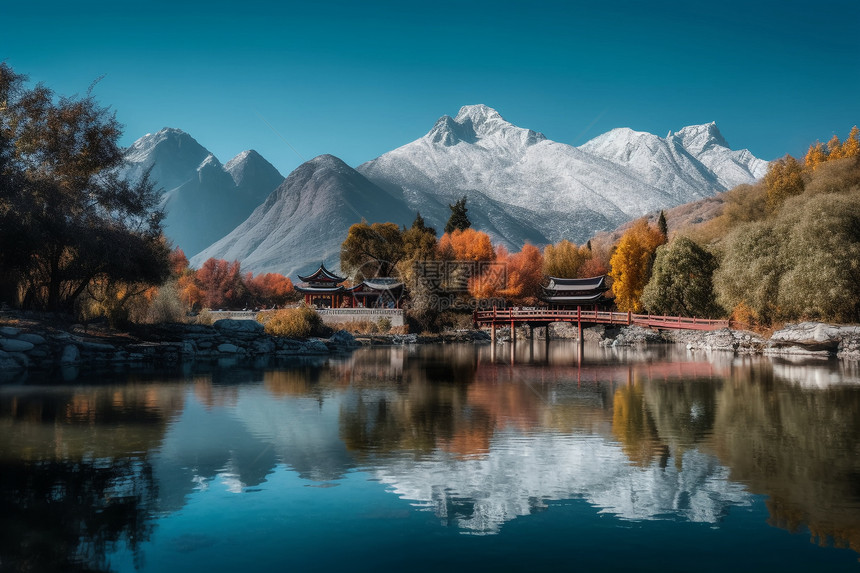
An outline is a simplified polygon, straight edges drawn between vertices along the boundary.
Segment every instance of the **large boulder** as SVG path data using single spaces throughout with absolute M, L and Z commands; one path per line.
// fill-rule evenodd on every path
M 345 330 L 337 330 L 328 340 L 328 346 L 339 349 L 349 349 L 358 347 L 360 345 L 352 334 Z
M 34 344 L 23 340 L 0 338 L 0 349 L 10 353 L 15 352 L 26 352 L 34 348 Z
M 804 322 L 796 324 L 790 324 L 773 334 L 770 340 L 777 345 L 800 345 L 812 350 L 828 350 L 835 351 L 844 337 L 860 334 L 860 326 L 838 326 L 815 322 Z
M 32 344 L 37 345 L 43 344 L 47 341 L 44 337 L 38 334 L 28 333 L 18 334 L 17 339 L 20 340 L 32 343 Z

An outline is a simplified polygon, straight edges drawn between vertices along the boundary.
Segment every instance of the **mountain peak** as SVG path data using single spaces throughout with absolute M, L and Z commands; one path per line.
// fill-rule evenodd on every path
M 255 150 L 246 150 L 241 152 L 227 162 L 228 163 L 224 166 L 228 165 L 244 162 L 251 160 L 255 160 L 261 157 Z
M 133 162 L 141 161 L 156 148 L 170 149 L 169 153 L 181 153 L 195 157 L 199 157 L 198 162 L 204 158 L 208 153 L 192 136 L 180 129 L 165 127 L 155 133 L 149 133 L 135 141 L 126 151 L 126 160 Z
M 543 134 L 515 126 L 507 121 L 494 109 L 482 104 L 462 106 L 456 117 L 452 118 L 447 115 L 440 117 L 425 137 L 433 143 L 448 147 L 462 142 L 473 144 L 484 138 L 491 138 L 496 144 L 511 145 L 522 148 L 546 139 Z
M 198 171 L 214 168 L 220 170 L 223 168 L 219 160 L 210 152 L 206 157 L 201 163 L 198 167 Z
M 432 143 L 438 143 L 447 146 L 455 145 L 460 142 L 474 143 L 476 139 L 476 135 L 473 124 L 470 121 L 468 124 L 458 123 L 455 119 L 448 115 L 444 115 L 438 120 L 426 137 L 430 139 Z
M 324 168 L 340 169 L 344 167 L 350 167 L 339 158 L 330 154 L 322 154 L 306 162 L 305 164 L 312 166 L 317 169 Z
M 461 107 L 455 119 L 456 122 L 462 124 L 467 121 L 471 122 L 473 126 L 478 126 L 483 125 L 489 122 L 500 122 L 508 125 L 512 125 L 502 118 L 498 111 L 483 104 L 477 104 L 473 105 L 465 105 Z
M 284 178 L 271 163 L 254 150 L 247 150 L 238 154 L 224 165 L 224 170 L 230 174 L 237 186 L 242 186 L 250 181 L 256 187 L 275 189 Z
M 715 145 L 727 148 L 731 147 L 722 135 L 715 122 L 708 123 L 699 125 L 693 125 L 685 127 L 673 134 L 670 133 L 670 137 L 674 137 L 679 140 L 684 147 L 697 153 Z

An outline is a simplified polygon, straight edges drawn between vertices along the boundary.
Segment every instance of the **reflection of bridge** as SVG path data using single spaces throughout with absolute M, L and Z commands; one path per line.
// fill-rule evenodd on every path
M 682 317 L 678 316 L 673 317 L 646 314 L 635 314 L 628 312 L 617 312 L 576 309 L 516 308 L 494 309 L 475 312 L 474 319 L 479 326 L 489 326 L 494 340 L 496 326 L 504 326 L 509 324 L 512 328 L 512 337 L 515 337 L 514 329 L 518 325 L 528 325 L 532 327 L 547 326 L 553 322 L 562 322 L 577 323 L 579 330 L 579 338 L 582 339 L 581 332 L 583 324 L 633 325 L 661 329 L 714 330 L 729 327 L 729 321 Z

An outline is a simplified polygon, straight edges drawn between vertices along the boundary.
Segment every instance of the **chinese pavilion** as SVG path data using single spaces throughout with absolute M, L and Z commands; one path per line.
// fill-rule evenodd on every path
M 347 290 L 352 295 L 352 306 L 358 307 L 375 308 L 400 308 L 400 301 L 402 297 L 404 289 L 404 283 L 397 278 L 379 277 L 377 278 L 367 279 L 355 286 Z
M 319 269 L 310 275 L 297 275 L 302 282 L 294 286 L 295 290 L 303 294 L 306 305 L 322 308 L 338 308 L 344 305 L 344 295 L 346 290 L 342 284 L 346 279 L 338 276 L 331 272 L 321 263 Z
M 542 300 L 551 305 L 571 307 L 593 306 L 595 309 L 611 301 L 603 295 L 608 289 L 605 274 L 597 277 L 574 279 L 554 277 L 550 277 L 549 284 L 543 288 Z
M 342 284 L 346 279 L 331 272 L 322 264 L 313 274 L 305 276 L 297 275 L 302 282 L 294 286 L 295 290 L 303 294 L 305 304 L 319 308 L 350 308 L 354 307 L 377 308 L 400 308 L 400 303 L 404 290 L 403 282 L 395 278 L 377 278 L 367 279 L 352 287 L 344 287 Z

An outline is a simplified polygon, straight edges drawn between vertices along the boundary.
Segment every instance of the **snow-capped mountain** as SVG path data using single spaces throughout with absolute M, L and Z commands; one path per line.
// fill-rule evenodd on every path
M 191 259 L 191 265 L 197 267 L 210 257 L 228 260 L 240 260 L 243 269 L 255 272 L 278 272 L 291 277 L 300 272 L 312 272 L 323 260 L 328 268 L 339 268 L 340 245 L 346 237 L 349 226 L 360 221 L 410 223 L 415 216 L 404 204 L 334 156 L 322 155 L 301 165 L 238 227 Z
M 747 151 L 731 151 L 714 123 L 685 128 L 664 138 L 626 128 L 612 130 L 577 148 L 549 140 L 542 134 L 518 127 L 504 120 L 497 111 L 483 105 L 464 106 L 455 118 L 443 115 L 425 136 L 358 167 L 358 171 L 393 194 L 399 195 L 414 210 L 419 210 L 433 225 L 443 225 L 448 215 L 447 204 L 466 194 L 475 226 L 517 250 L 525 240 L 544 242 L 567 238 L 581 243 L 595 233 L 646 213 L 699 199 L 742 183 L 750 183 L 764 174 L 767 163 L 754 157 Z
M 183 249 L 187 255 L 195 254 L 227 234 L 248 217 L 251 212 L 285 179 L 274 167 L 254 150 L 242 152 L 225 165 L 189 135 L 177 129 L 166 128 L 154 134 L 148 134 L 135 142 L 127 151 L 124 177 L 133 180 L 139 178 L 150 168 L 153 181 L 163 190 L 162 205 L 166 209 L 165 232 L 175 245 Z
M 614 129 L 578 147 L 548 140 L 543 134 L 510 124 L 495 110 L 483 105 L 463 106 L 455 117 L 442 116 L 426 135 L 353 169 L 329 154 L 303 164 L 242 223 L 239 214 L 249 215 L 253 196 L 259 205 L 266 193 L 262 191 L 280 176 L 255 152 L 246 152 L 222 166 L 189 136 L 177 130 L 164 130 L 135 144 L 129 151 L 133 173 L 152 164 L 154 176 L 166 189 L 167 234 L 179 244 L 191 254 L 207 248 L 191 259 L 196 266 L 209 257 L 240 261 L 246 271 L 288 273 L 311 269 L 324 260 L 329 268 L 338 269 L 340 246 L 350 225 L 362 220 L 409 225 L 418 210 L 429 224 L 441 231 L 450 214 L 448 205 L 465 195 L 472 225 L 515 251 L 527 241 L 539 245 L 566 239 L 582 243 L 599 231 L 610 230 L 641 215 L 708 197 L 742 183 L 751 183 L 765 174 L 767 163 L 746 150 L 732 151 L 714 123 L 686 127 L 663 138 L 626 128 Z M 264 185 L 246 183 L 265 179 Z M 235 222 L 227 228 L 229 214 Z

